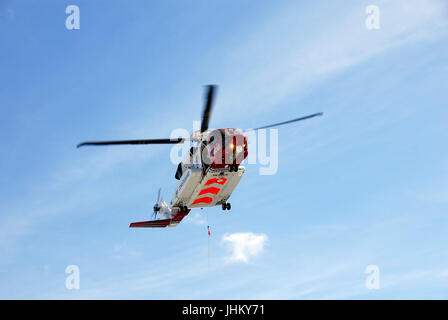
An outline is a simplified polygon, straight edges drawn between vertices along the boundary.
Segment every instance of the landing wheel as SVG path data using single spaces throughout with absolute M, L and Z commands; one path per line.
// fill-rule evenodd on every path
M 237 172 L 238 170 L 238 165 L 230 165 L 229 167 L 229 171 L 232 172 Z
M 180 213 L 182 213 L 189 211 L 188 210 L 187 206 L 181 206 L 179 207 Z
M 224 204 L 226 205 L 226 209 L 229 210 L 231 210 L 231 204 L 229 203 Z
M 226 210 L 227 208 L 226 203 L 222 203 L 222 210 Z

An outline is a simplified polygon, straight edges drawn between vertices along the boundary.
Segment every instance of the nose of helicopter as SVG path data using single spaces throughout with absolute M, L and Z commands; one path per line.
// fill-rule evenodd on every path
M 240 133 L 236 133 L 227 137 L 230 142 L 225 149 L 226 149 L 225 152 L 228 156 L 229 154 L 233 155 L 232 159 L 232 163 L 240 164 L 247 156 L 248 153 L 247 148 L 247 138 L 244 134 Z

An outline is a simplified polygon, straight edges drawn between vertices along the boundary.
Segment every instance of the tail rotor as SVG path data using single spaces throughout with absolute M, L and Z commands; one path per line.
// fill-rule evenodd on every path
M 159 188 L 157 198 L 156 204 L 154 205 L 153 212 L 153 219 L 156 219 L 157 215 L 157 214 L 160 210 L 160 206 L 159 204 L 160 202 L 161 188 Z

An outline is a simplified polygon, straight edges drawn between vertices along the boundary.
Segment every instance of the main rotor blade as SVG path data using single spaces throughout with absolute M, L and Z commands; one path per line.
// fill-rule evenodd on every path
M 277 126 L 288 124 L 294 122 L 300 121 L 312 118 L 318 116 L 322 116 L 323 114 L 324 113 L 321 112 L 317 113 L 302 117 L 294 119 L 287 121 L 277 123 L 260 127 L 253 129 L 248 129 L 244 131 L 248 131 L 255 130 L 264 129 Z
M 206 86 L 208 90 L 205 97 L 205 103 L 202 116 L 201 131 L 202 132 L 206 131 L 208 129 L 211 112 L 212 110 L 214 97 L 217 86 L 215 85 L 210 85 Z
M 182 138 L 176 138 L 174 139 L 150 139 L 130 140 L 108 141 L 85 142 L 81 143 L 77 145 L 77 148 L 84 146 L 92 146 L 115 145 L 135 145 L 158 144 L 175 144 L 186 141 L 188 139 Z

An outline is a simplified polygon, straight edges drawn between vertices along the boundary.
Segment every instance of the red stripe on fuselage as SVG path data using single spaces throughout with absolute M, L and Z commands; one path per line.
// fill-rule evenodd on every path
M 209 193 L 216 195 L 219 193 L 220 189 L 215 187 L 208 187 L 210 188 L 206 188 L 200 191 L 200 194 L 199 192 L 198 196 Z
M 223 185 L 226 183 L 227 179 L 225 178 L 214 178 L 210 179 L 206 182 L 204 186 L 207 186 L 215 183 Z
M 195 200 L 192 204 L 193 205 L 203 203 L 209 204 L 210 203 L 214 200 L 213 199 L 209 197 L 201 197 L 203 198 L 199 198 Z

